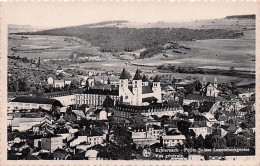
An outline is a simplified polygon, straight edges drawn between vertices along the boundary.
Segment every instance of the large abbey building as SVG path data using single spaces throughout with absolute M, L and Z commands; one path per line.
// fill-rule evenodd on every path
M 216 77 L 214 78 L 213 83 L 211 82 L 207 82 L 205 77 L 204 75 L 202 84 L 202 88 L 201 90 L 203 95 L 208 96 L 214 97 L 218 97 L 219 90 L 218 89 L 218 82 Z
M 146 105 L 149 103 L 156 102 L 160 103 L 161 101 L 161 89 L 159 77 L 157 75 L 153 81 L 152 85 L 149 85 L 147 77 L 145 75 L 141 76 L 141 71 L 137 69 L 132 81 L 132 85 L 128 83 L 130 82 L 127 71 L 124 68 L 119 79 L 120 83 L 119 88 L 119 95 L 122 103 L 125 104 L 134 105 L 139 106 Z

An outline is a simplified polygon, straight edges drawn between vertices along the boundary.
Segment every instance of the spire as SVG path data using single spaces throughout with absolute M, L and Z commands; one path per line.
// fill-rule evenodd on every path
M 125 69 L 124 67 L 122 71 L 119 79 L 128 79 L 128 74 Z
M 142 80 L 141 74 L 140 76 L 141 71 L 137 68 L 136 72 L 134 76 L 133 80 Z
M 203 78 L 203 82 L 206 82 L 206 79 L 204 75 Z
M 217 79 L 215 75 L 214 82 L 217 82 Z
M 143 74 L 142 82 L 148 82 L 148 78 L 144 75 Z
M 158 75 L 157 74 L 153 82 L 160 82 L 160 79 Z
M 109 86 L 110 84 L 110 80 L 108 76 L 107 83 Z

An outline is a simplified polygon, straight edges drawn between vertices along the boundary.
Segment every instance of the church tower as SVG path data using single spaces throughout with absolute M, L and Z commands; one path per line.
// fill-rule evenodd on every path
M 203 76 L 202 87 L 205 87 L 207 83 L 206 80 L 205 76 Z
M 148 86 L 148 78 L 144 75 L 143 74 L 142 82 L 142 86 Z
M 133 93 L 134 97 L 133 98 L 133 105 L 142 105 L 142 82 L 141 71 L 138 69 L 137 69 L 133 79 Z
M 214 87 L 217 88 L 217 84 L 218 82 L 216 77 L 215 76 L 213 83 Z
M 125 69 L 124 67 L 123 69 L 120 76 L 119 81 L 120 81 L 119 90 L 119 97 L 122 97 L 120 96 L 124 97 L 126 89 L 128 89 L 128 74 Z
M 156 75 L 155 79 L 153 81 L 153 85 L 152 89 L 154 93 L 154 96 L 158 99 L 157 102 L 161 102 L 161 97 L 162 99 L 161 93 L 160 80 L 158 75 Z

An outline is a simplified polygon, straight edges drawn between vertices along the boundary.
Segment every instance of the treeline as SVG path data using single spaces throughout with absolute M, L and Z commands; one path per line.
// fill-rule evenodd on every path
M 157 69 L 161 70 L 165 70 L 173 72 L 183 73 L 196 74 L 207 74 L 220 75 L 231 76 L 247 78 L 255 78 L 255 72 L 245 71 L 236 70 L 234 67 L 231 67 L 230 70 L 218 69 L 211 69 L 199 68 L 188 66 L 173 66 L 171 65 L 167 66 L 162 65 L 157 67 Z
M 133 51 L 144 48 L 155 48 L 164 44 L 170 41 L 190 41 L 194 40 L 215 39 L 227 39 L 240 37 L 242 35 L 232 31 L 223 29 L 198 29 L 176 28 L 146 28 L 142 29 L 130 28 L 106 27 L 92 28 L 88 28 L 85 26 L 78 26 L 74 27 L 60 28 L 36 32 L 18 33 L 15 34 L 22 35 L 40 35 L 63 36 L 70 36 L 80 38 L 90 42 L 94 46 L 99 47 L 101 52 L 110 52 L 129 51 Z
M 255 14 L 252 14 L 248 15 L 237 15 L 227 16 L 224 18 L 229 19 L 255 19 L 256 15 Z

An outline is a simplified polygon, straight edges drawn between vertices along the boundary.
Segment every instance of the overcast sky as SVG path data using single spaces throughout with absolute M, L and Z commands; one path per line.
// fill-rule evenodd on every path
M 8 24 L 29 25 L 41 27 L 58 27 L 85 24 L 111 20 L 126 20 L 134 22 L 152 22 L 163 21 L 167 22 L 182 21 L 187 21 L 199 19 L 223 18 L 228 15 L 249 14 L 255 14 L 258 10 L 257 6 L 259 6 L 258 2 L 214 2 L 172 2 L 105 2 L 68 2 L 64 3 L 58 2 L 6 2 L 3 6 L 4 21 Z

